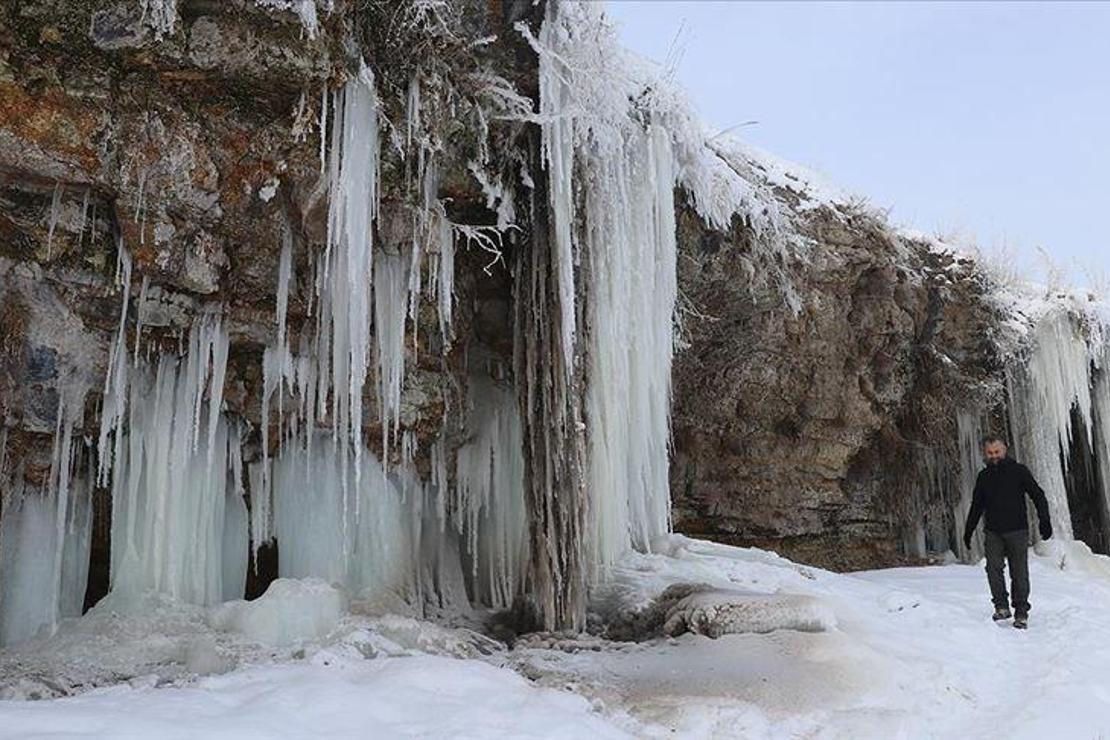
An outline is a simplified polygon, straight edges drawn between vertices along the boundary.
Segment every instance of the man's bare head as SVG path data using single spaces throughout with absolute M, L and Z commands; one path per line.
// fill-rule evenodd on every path
M 984 456 L 988 464 L 994 465 L 1006 458 L 1008 450 L 1006 443 L 1001 437 L 995 436 L 989 436 L 984 441 Z

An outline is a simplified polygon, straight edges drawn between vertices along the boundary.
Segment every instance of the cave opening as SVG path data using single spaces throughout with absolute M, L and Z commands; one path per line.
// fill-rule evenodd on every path
M 1074 537 L 1084 542 L 1096 553 L 1110 554 L 1110 516 L 1103 491 L 1103 483 L 1100 465 L 1100 451 L 1093 446 L 1077 407 L 1073 405 L 1071 412 L 1072 441 L 1066 454 L 1061 453 L 1065 476 L 1065 484 Z
M 110 591 L 111 547 L 111 523 L 112 517 L 110 489 L 98 488 L 92 492 L 92 524 L 89 553 L 89 567 L 83 603 L 82 613 L 86 612 L 96 605 Z

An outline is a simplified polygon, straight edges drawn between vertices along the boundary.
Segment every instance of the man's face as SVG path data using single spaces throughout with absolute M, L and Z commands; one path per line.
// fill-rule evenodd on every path
M 993 465 L 998 463 L 1006 457 L 1007 451 L 1006 445 L 1002 442 L 994 441 L 985 445 L 984 452 L 987 463 Z

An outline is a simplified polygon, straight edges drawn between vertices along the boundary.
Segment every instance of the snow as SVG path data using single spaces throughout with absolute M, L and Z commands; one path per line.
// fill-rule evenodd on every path
M 371 660 L 319 659 L 308 663 L 264 666 L 202 680 L 188 687 L 161 689 L 141 684 L 103 689 L 73 698 L 49 702 L 5 703 L 0 706 L 0 737 L 24 737 L 35 734 L 61 738 L 145 737 L 174 738 L 300 738 L 429 737 L 478 738 L 501 737 L 532 738 L 621 738 L 632 737 L 594 714 L 586 700 L 564 691 L 536 689 L 515 673 L 479 662 L 431 656 Z
M 1093 737 L 1110 729 L 1110 682 L 1102 668 L 1110 653 L 1103 636 L 1110 597 L 1110 558 L 1092 555 L 1081 544 L 1049 541 L 1030 553 L 1033 609 L 1028 633 L 993 623 L 983 564 L 903 568 L 842 575 L 798 565 L 759 550 L 739 549 L 671 536 L 657 554 L 632 554 L 614 571 L 615 578 L 596 604 L 601 611 L 648 606 L 665 587 L 678 583 L 705 583 L 724 591 L 740 589 L 778 599 L 805 597 L 836 618 L 821 632 L 782 629 L 766 634 L 728 634 L 716 640 L 693 634 L 628 643 L 602 650 L 533 648 L 514 651 L 514 663 L 545 686 L 572 685 L 587 696 L 603 702 L 616 719 L 624 713 L 644 724 L 636 733 L 643 737 L 1042 737 Z M 780 626 L 788 627 L 792 607 L 779 611 Z
M 597 617 L 650 607 L 666 588 L 681 584 L 706 584 L 683 598 L 696 614 L 737 605 L 740 618 L 716 639 L 704 634 L 641 635 L 635 643 L 553 634 L 524 637 L 512 651 L 475 633 L 397 616 L 345 616 L 319 637 L 265 650 L 207 626 L 222 607 L 207 611 L 149 596 L 142 614 L 115 614 L 105 603 L 81 620 L 65 621 L 53 640 L 33 641 L 0 654 L 0 686 L 27 693 L 65 654 L 97 686 L 113 671 L 117 684 L 59 700 L 0 702 L 0 737 L 356 737 L 372 732 L 386 737 L 697 737 L 748 738 L 829 737 L 987 738 L 1094 737 L 1110 732 L 1110 680 L 1105 673 L 1110 647 L 1105 640 L 1105 616 L 1110 606 L 1110 560 L 1073 541 L 1044 541 L 1030 553 L 1033 610 L 1028 632 L 993 622 L 983 564 L 934 566 L 836 574 L 790 562 L 770 553 L 669 536 L 657 542 L 654 554 L 631 553 L 613 568 L 613 579 L 593 601 Z M 339 593 L 319 581 L 288 582 L 293 600 Z M 261 609 L 271 616 L 285 614 L 285 606 Z
M 346 609 L 346 597 L 342 592 L 321 579 L 312 578 L 298 579 L 279 578 L 272 582 L 261 597 L 252 601 L 239 600 L 224 603 L 214 608 L 209 616 L 209 623 L 217 629 L 237 632 L 254 641 L 275 646 L 286 646 L 322 638 L 337 627 Z

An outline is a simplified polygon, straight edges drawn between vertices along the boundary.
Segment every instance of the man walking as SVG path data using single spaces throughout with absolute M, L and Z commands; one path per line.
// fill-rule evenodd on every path
M 987 437 L 984 443 L 986 466 L 978 475 L 964 533 L 964 543 L 969 549 L 972 536 L 981 516 L 985 513 L 985 538 L 986 570 L 995 611 L 993 619 L 997 621 L 1011 618 L 1005 579 L 1003 572 L 1004 561 L 1008 561 L 1014 613 L 1014 628 L 1027 628 L 1029 585 L 1027 554 L 1028 546 L 1028 522 L 1025 495 L 1031 496 L 1036 509 L 1042 540 L 1053 536 L 1046 496 L 1028 469 L 1008 456 L 1006 443 L 998 436 Z

